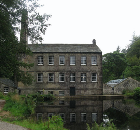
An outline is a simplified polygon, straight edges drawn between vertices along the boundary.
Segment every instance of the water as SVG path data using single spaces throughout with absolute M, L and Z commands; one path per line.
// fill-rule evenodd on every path
M 96 121 L 99 124 L 103 122 L 105 123 L 112 120 L 119 130 L 140 130 L 140 106 L 138 103 L 136 106 L 136 102 L 133 100 L 125 100 L 121 99 L 113 100 L 89 100 L 91 99 L 82 100 L 78 99 L 80 100 L 57 100 L 50 102 L 44 103 L 39 105 L 36 109 L 37 119 L 42 118 L 46 121 L 48 117 L 50 117 L 54 115 L 59 115 L 63 118 L 65 125 L 65 127 L 71 130 L 86 130 L 86 122 L 90 125 Z

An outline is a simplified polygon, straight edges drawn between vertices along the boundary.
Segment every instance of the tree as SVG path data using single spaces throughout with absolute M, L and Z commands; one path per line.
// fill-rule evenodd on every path
M 139 81 L 140 81 L 140 36 L 137 36 L 133 35 L 133 37 L 132 42 L 127 50 L 126 58 L 127 60 L 127 66 L 124 72 L 125 76 L 127 77 L 131 77 Z
M 36 8 L 41 6 L 35 2 L 37 1 L 35 0 L 22 0 L 24 1 L 18 0 L 0 0 L 0 77 L 4 77 L 12 79 L 14 81 L 21 81 L 25 84 L 30 84 L 32 81 L 32 76 L 26 72 L 20 70 L 21 67 L 28 69 L 34 65 L 32 64 L 25 63 L 20 60 L 23 55 L 23 54 L 28 55 L 32 54 L 28 47 L 24 43 L 23 45 L 23 41 L 19 42 L 16 36 L 15 37 L 16 31 L 22 32 L 18 26 L 20 23 L 24 24 L 27 28 L 27 34 L 32 42 L 33 43 L 41 42 L 42 38 L 41 33 L 43 33 L 44 35 L 46 28 L 50 25 L 45 24 L 46 19 L 47 19 L 51 16 L 49 15 L 43 15 L 43 16 L 36 12 Z M 24 19 L 21 19 L 22 13 L 23 15 L 26 9 L 28 13 L 29 11 L 29 20 L 27 25 L 27 22 L 24 22 Z
M 110 80 L 121 78 L 123 75 L 123 71 L 125 70 L 126 66 L 126 61 L 125 54 L 121 53 L 117 52 L 119 51 L 115 51 L 112 53 L 108 53 L 104 55 L 103 56 L 103 63 L 102 61 L 103 65 L 103 82 L 105 83 L 109 81 Z

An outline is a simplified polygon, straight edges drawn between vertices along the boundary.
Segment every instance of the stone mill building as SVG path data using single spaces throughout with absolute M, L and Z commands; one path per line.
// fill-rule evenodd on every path
M 21 83 L 18 84 L 19 89 L 20 87 L 21 94 L 26 94 L 31 93 L 38 92 L 46 94 L 50 93 L 56 96 L 66 96 L 93 95 L 99 95 L 103 94 L 102 79 L 102 53 L 98 46 L 96 44 L 96 40 L 94 39 L 92 44 L 28 44 L 28 46 L 32 52 L 34 56 L 28 56 L 23 59 L 25 62 L 34 63 L 34 66 L 28 70 L 24 70 L 30 72 L 34 77 L 34 81 L 31 86 L 26 86 Z

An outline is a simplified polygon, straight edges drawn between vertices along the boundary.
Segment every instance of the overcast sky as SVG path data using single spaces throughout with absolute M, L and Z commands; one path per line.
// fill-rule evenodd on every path
M 96 39 L 96 42 L 98 46 L 102 51 L 103 55 L 104 54 L 115 51 L 119 45 L 121 49 L 122 49 L 126 48 L 131 42 L 134 31 L 136 35 L 140 35 L 140 0 L 39 0 L 39 3 L 44 4 L 44 7 L 40 8 L 40 12 L 48 14 L 51 14 L 52 16 L 47 23 L 49 23 L 52 25 L 48 27 L 46 34 L 45 34 L 43 43 L 63 43 L 68 44 L 72 43 L 83 44 L 91 44 L 93 39 Z

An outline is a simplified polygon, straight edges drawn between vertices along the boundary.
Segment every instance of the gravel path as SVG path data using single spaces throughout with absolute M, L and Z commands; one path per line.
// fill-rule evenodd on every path
M 0 130 L 30 130 L 25 128 L 24 128 L 20 126 L 12 124 L 5 122 L 1 122 L 0 120 Z

